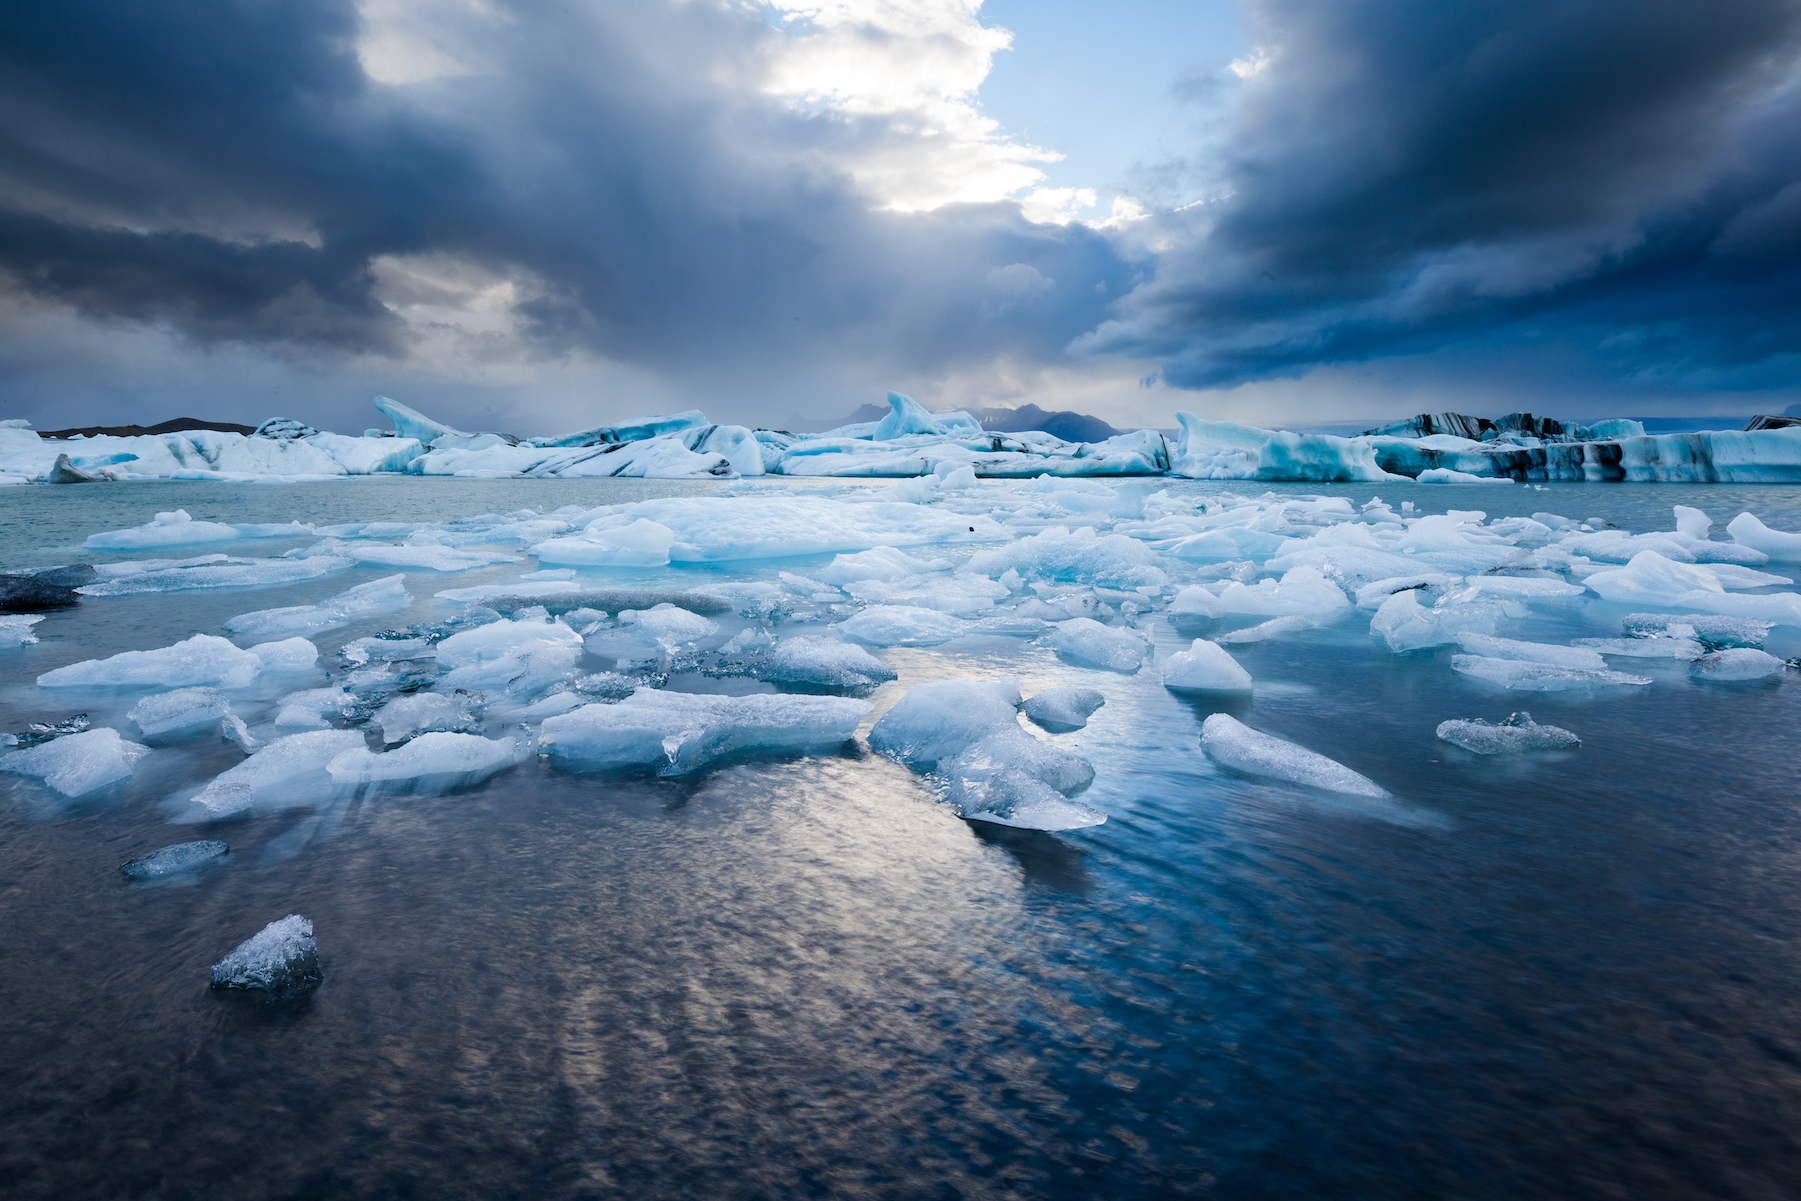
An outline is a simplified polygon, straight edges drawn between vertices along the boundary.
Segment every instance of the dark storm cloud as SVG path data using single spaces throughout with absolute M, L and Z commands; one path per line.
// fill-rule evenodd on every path
M 1501 344 L 1550 336 L 1587 342 L 1596 367 L 1622 378 L 1649 373 L 1758 386 L 1801 348 L 1801 128 L 1793 90 L 1801 8 L 1772 0 L 1551 0 L 1445 4 L 1383 0 L 1258 0 L 1246 9 L 1253 41 L 1269 51 L 1268 65 L 1244 84 L 1224 165 L 1229 195 L 1163 221 L 1174 246 L 1155 263 L 1155 278 L 1122 303 L 1119 320 L 1078 344 L 1084 351 L 1162 356 L 1171 382 L 1196 386 L 1299 371 L 1318 363 L 1366 359 L 1474 341 Z
M 746 374 L 746 388 L 776 388 L 787 367 L 837 357 L 930 371 L 996 353 L 1049 356 L 1103 316 L 1100 283 L 1117 295 L 1128 276 L 1105 239 L 1080 227 L 1032 226 L 1013 205 L 955 206 L 926 215 L 879 212 L 814 150 L 883 136 L 874 124 L 805 116 L 756 91 L 757 53 L 770 31 L 750 15 L 723 6 L 508 4 L 481 42 L 478 72 L 395 88 L 366 78 L 355 51 L 360 18 L 343 0 L 196 0 L 166 5 L 90 2 L 11 6 L 0 20 L 0 269 L 31 296 L 100 318 L 162 323 L 201 343 L 267 343 L 299 356 L 344 351 L 404 355 L 410 334 L 377 297 L 383 256 L 439 255 L 529 283 L 525 331 L 547 357 L 580 348 L 673 374 Z M 1047 287 L 996 300 L 991 272 L 1018 263 L 1037 271 Z

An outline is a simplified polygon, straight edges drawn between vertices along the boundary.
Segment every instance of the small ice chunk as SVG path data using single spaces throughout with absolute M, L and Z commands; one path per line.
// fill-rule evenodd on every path
M 333 758 L 326 767 L 334 783 L 344 786 L 378 785 L 388 789 L 436 791 L 475 783 L 521 760 L 527 752 L 522 745 L 511 739 L 492 740 L 467 733 L 433 732 L 419 735 L 402 747 L 378 754 L 363 747 L 352 748 Z
M 1199 585 L 1190 585 L 1179 590 L 1168 609 L 1168 615 L 1215 618 L 1223 616 L 1225 612 L 1224 606 L 1212 592 Z
M 896 679 L 896 673 L 860 646 L 822 637 L 798 636 L 785 639 L 759 664 L 756 673 L 759 678 L 772 682 L 842 687 L 865 687 Z
M 322 969 L 319 962 L 313 922 L 299 915 L 292 914 L 270 924 L 238 946 L 211 968 L 211 987 L 233 989 L 260 989 L 269 994 L 270 1001 L 293 998 L 323 982 Z
M 181 843 L 165 847 L 122 864 L 118 870 L 127 877 L 136 880 L 160 879 L 190 871 L 228 854 L 229 848 L 225 842 L 214 840 L 201 840 Z
M 1648 638 L 1581 638 L 1573 640 L 1573 645 L 1594 650 L 1601 655 L 1651 659 L 1694 659 L 1705 653 L 1705 647 L 1696 639 L 1684 637 L 1652 637 Z
M 1537 749 L 1562 749 L 1580 746 L 1580 738 L 1567 730 L 1534 722 L 1529 713 L 1521 711 L 1512 714 L 1498 725 L 1491 725 L 1484 720 L 1448 720 L 1437 726 L 1436 735 L 1438 739 L 1482 755 L 1508 754 Z
M 266 637 L 283 634 L 304 634 L 342 626 L 362 617 L 404 608 L 412 599 L 404 585 L 405 574 L 398 574 L 353 588 L 313 605 L 269 609 L 242 614 L 225 622 L 225 630 L 242 637 Z
M 1731 646 L 1745 646 L 1760 648 L 1776 622 L 1750 618 L 1705 614 L 1658 614 L 1637 613 L 1626 615 L 1622 623 L 1628 637 L 1644 638 L 1657 631 L 1672 637 L 1694 637 L 1711 649 L 1720 649 Z
M 1708 539 L 1712 522 L 1702 510 L 1677 504 L 1674 509 L 1676 532 L 1697 539 Z
M 1149 649 L 1143 638 L 1133 632 L 1105 626 L 1091 618 L 1079 617 L 1060 622 L 1046 640 L 1050 646 L 1067 657 L 1083 663 L 1126 674 L 1134 673 L 1139 670 Z
M 769 633 L 759 627 L 751 626 L 740 631 L 719 648 L 721 655 L 737 655 L 759 650 L 765 650 L 774 644 L 774 640 Z
M 428 637 L 376 637 L 358 639 L 343 646 L 339 652 L 346 665 L 353 667 L 364 667 L 372 661 L 382 663 L 405 661 L 435 657 L 436 650 Z
M 1727 531 L 1736 542 L 1768 555 L 1771 559 L 1789 562 L 1801 562 L 1801 534 L 1774 530 L 1750 513 L 1742 512 L 1728 524 Z
M 1032 737 L 1016 726 L 1001 730 L 967 747 L 943 770 L 950 783 L 946 799 L 963 819 L 1021 828 L 1064 831 L 1104 824 L 1106 816 L 1089 806 L 1066 798 L 1091 784 L 1095 772 L 1087 760 Z
M 822 583 L 838 586 L 865 580 L 894 581 L 917 575 L 950 570 L 953 565 L 949 560 L 941 559 L 926 561 L 915 558 L 891 547 L 882 546 L 866 551 L 838 555 L 817 577 Z
M 1380 609 L 1386 600 L 1399 593 L 1429 587 L 1445 588 L 1454 586 L 1462 582 L 1462 576 L 1444 573 L 1427 573 L 1414 575 L 1388 578 L 1363 585 L 1356 591 L 1356 604 L 1358 608 L 1369 610 Z
M 31 627 L 44 619 L 42 615 L 12 614 L 0 615 L 0 649 L 34 644 L 40 641 Z
M 1554 664 L 1459 654 L 1452 657 L 1452 670 L 1516 691 L 1565 691 L 1596 686 L 1644 686 L 1652 683 L 1651 678 L 1606 670 L 1574 668 Z
M 231 712 L 220 690 L 209 687 L 193 687 L 145 697 L 136 703 L 127 715 L 145 737 L 156 737 L 180 733 L 216 724 Z
M 274 724 L 279 728 L 323 729 L 330 726 L 325 717 L 326 713 L 339 714 L 356 703 L 354 698 L 345 693 L 342 686 L 299 691 L 283 697 Z
M 1582 581 L 1589 590 L 1610 601 L 1659 605 L 1676 605 L 1690 592 L 1723 592 L 1719 577 L 1706 567 L 1676 562 L 1652 550 L 1645 550 L 1634 555 L 1624 567 L 1594 572 Z
M 621 610 L 618 614 L 618 621 L 637 635 L 653 641 L 668 654 L 680 647 L 708 637 L 717 632 L 718 624 L 705 617 L 669 603 L 663 603 L 646 610 Z
M 1218 635 L 1215 640 L 1223 645 L 1254 644 L 1282 634 L 1319 628 L 1319 623 L 1307 617 L 1299 615 L 1289 615 L 1271 619 L 1253 626 Z
M 316 646 L 305 638 L 294 637 L 255 645 L 248 650 L 260 660 L 262 670 L 268 672 L 291 673 L 311 670 L 317 662 L 318 654 Z
M 1492 658 L 1549 664 L 1583 670 L 1603 670 L 1607 666 L 1600 654 L 1590 649 L 1533 643 L 1528 641 L 1499 638 L 1475 633 L 1463 633 L 1457 640 L 1462 649 L 1472 654 Z
M 539 749 L 552 756 L 602 768 L 658 768 L 661 775 L 674 776 L 698 770 L 720 756 L 742 751 L 801 751 L 839 745 L 850 738 L 871 704 L 846 698 L 781 695 L 725 696 L 673 693 L 642 687 L 617 704 L 593 704 L 543 721 Z
M 137 761 L 148 752 L 148 748 L 125 740 L 113 729 L 102 728 L 63 736 L 31 748 L 11 753 L 0 759 L 0 771 L 36 777 L 49 787 L 71 798 L 78 798 L 130 777 Z
M 1582 595 L 1585 590 L 1582 586 L 1551 578 L 1543 577 L 1483 574 L 1469 577 L 1467 584 L 1478 592 L 1500 597 L 1541 600 L 1560 599 Z
M 237 746 L 247 754 L 253 754 L 262 746 L 261 742 L 250 734 L 246 725 L 242 718 L 228 713 L 221 722 L 219 728 L 220 737 L 226 742 Z
M 193 798 L 202 818 L 224 817 L 252 810 L 269 810 L 321 800 L 331 794 L 331 782 L 325 768 L 338 754 L 366 746 L 362 733 L 351 730 L 320 730 L 295 734 L 272 741 L 247 759 L 214 778 Z
M 1690 665 L 1690 674 L 1696 678 L 1721 682 L 1745 681 L 1761 679 L 1781 674 L 1788 666 L 1784 660 L 1760 650 L 1748 648 L 1732 648 L 1705 654 Z
M 1221 765 L 1246 774 L 1272 778 L 1329 791 L 1384 799 L 1391 794 L 1371 780 L 1335 761 L 1292 743 L 1251 729 L 1227 714 L 1214 713 L 1203 722 L 1201 743 L 1207 755 Z
M 536 615 L 524 613 L 513 619 L 492 622 L 453 634 L 438 644 L 436 658 L 440 665 L 449 670 L 497 660 L 526 644 L 541 642 L 581 650 L 582 638 L 565 624 L 546 620 L 539 609 Z
M 960 636 L 966 629 L 965 623 L 956 617 L 933 610 L 910 605 L 873 605 L 834 626 L 845 637 L 876 646 L 926 646 L 937 645 Z
M 1017 711 L 1021 701 L 1019 681 L 1011 676 L 992 681 L 950 680 L 916 685 L 877 721 L 869 734 L 870 747 L 904 762 L 925 766 L 954 756 L 971 744 L 991 734 L 1018 725 Z
M 1504 614 L 1499 605 L 1478 603 L 1456 603 L 1442 604 L 1429 609 L 1419 603 L 1415 591 L 1398 591 L 1381 605 L 1371 621 L 1371 635 L 1381 638 L 1391 651 L 1397 653 L 1452 643 L 1462 634 L 1468 632 L 1492 633 Z
M 1042 727 L 1056 731 L 1066 731 L 1084 728 L 1092 714 L 1105 704 L 1105 697 L 1100 691 L 1088 688 L 1060 687 L 1045 690 L 1026 700 L 1022 708 L 1028 717 Z
M 1182 691 L 1240 692 L 1253 690 L 1253 681 L 1248 671 L 1217 643 L 1197 638 L 1188 650 L 1171 655 L 1163 664 L 1163 680 L 1166 688 Z
M 246 687 L 263 668 L 263 659 L 250 651 L 240 649 L 222 637 L 200 634 L 165 648 L 145 651 L 128 651 L 103 659 L 89 660 L 62 667 L 38 676 L 37 683 L 43 687 L 160 687 L 209 684 L 231 689 Z
M 230 525 L 205 521 L 196 521 L 184 510 L 178 509 L 171 512 L 158 512 L 153 521 L 143 526 L 95 534 L 88 537 L 83 544 L 90 549 L 127 550 L 155 548 L 166 546 L 236 540 L 242 536 L 238 529 Z M 302 526 L 294 531 L 298 534 L 311 532 Z
M 470 719 L 454 696 L 440 693 L 421 692 L 396 697 L 385 704 L 374 716 L 371 723 L 380 731 L 384 742 L 391 744 L 400 742 L 422 731 L 450 728 L 467 723 Z

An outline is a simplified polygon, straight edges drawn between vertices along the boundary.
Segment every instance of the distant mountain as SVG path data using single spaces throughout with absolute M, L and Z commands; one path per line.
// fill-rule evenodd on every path
M 990 408 L 967 410 L 985 429 L 997 432 L 1043 431 L 1068 441 L 1095 442 L 1116 436 L 1121 432 L 1099 418 L 1070 411 L 1047 412 L 1034 403 L 1014 408 Z M 889 406 L 869 404 L 840 419 L 807 419 L 796 416 L 783 428 L 796 433 L 818 433 L 850 424 L 879 421 L 890 413 Z
M 93 437 L 102 435 L 128 437 L 198 430 L 235 433 L 246 435 L 252 434 L 257 427 L 246 425 L 189 418 L 176 418 L 150 426 L 133 425 L 80 427 L 61 430 L 39 432 L 42 438 L 65 439 L 77 434 Z

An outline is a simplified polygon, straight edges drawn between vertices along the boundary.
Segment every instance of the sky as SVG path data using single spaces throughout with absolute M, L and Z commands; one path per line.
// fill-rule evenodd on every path
M 1089 412 L 1122 426 L 1172 426 L 1176 409 L 1271 426 L 1373 421 L 1444 409 L 1494 416 L 1519 409 L 1574 419 L 1779 412 L 1801 396 L 1801 8 L 1792 0 L 1262 0 L 1085 4 L 1061 0 L 191 0 L 172 5 L 72 0 L 0 12 L 0 415 L 49 428 L 198 417 L 255 423 L 277 414 L 350 433 L 379 423 L 368 399 L 385 393 L 461 427 L 538 435 L 695 406 L 719 420 L 766 425 L 845 414 L 895 388 L 937 410 L 1024 404 Z

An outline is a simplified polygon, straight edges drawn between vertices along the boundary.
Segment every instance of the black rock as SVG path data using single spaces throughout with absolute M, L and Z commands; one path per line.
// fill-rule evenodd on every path
M 41 583 L 62 588 L 73 589 L 92 583 L 98 578 L 98 573 L 92 564 L 79 563 L 30 571 L 22 574 Z
M 80 602 L 81 596 L 71 588 L 47 582 L 31 576 L 0 576 L 0 612 L 27 612 L 73 606 Z

